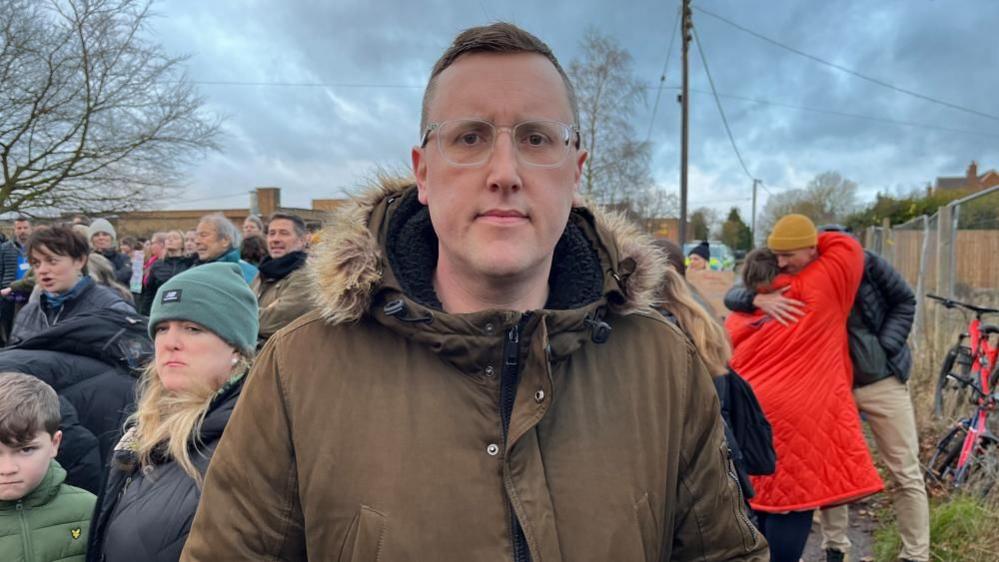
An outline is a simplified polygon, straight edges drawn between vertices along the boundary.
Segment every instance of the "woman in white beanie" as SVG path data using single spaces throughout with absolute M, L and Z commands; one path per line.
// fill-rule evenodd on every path
M 116 231 L 108 220 L 101 218 L 97 218 L 88 226 L 88 240 L 94 252 L 100 254 L 111 262 L 114 267 L 116 280 L 126 286 L 129 284 L 131 275 L 131 265 L 129 257 L 117 251 Z

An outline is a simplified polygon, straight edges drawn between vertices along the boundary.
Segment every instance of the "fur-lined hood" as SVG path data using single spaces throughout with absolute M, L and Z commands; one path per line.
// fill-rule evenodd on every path
M 320 241 L 313 250 L 310 268 L 315 303 L 322 317 L 332 325 L 357 321 L 371 307 L 373 295 L 388 284 L 400 289 L 407 285 L 386 256 L 386 239 L 389 235 L 390 205 L 416 189 L 412 179 L 396 178 L 381 178 L 368 191 L 339 208 L 320 236 Z M 652 238 L 641 233 L 627 218 L 617 213 L 579 206 L 575 208 L 571 220 L 583 226 L 582 230 L 599 259 L 603 272 L 602 293 L 611 312 L 623 315 L 648 310 L 653 304 L 667 266 L 666 254 L 652 244 Z

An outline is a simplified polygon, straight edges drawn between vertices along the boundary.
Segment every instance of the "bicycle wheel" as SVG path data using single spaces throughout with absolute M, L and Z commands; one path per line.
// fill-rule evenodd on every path
M 967 426 L 964 421 L 951 429 L 938 442 L 926 470 L 926 478 L 947 486 L 955 486 L 960 483 L 954 481 L 956 464 L 960 454 L 967 431 Z
M 945 421 L 953 421 L 959 419 L 967 410 L 973 396 L 971 389 L 948 376 L 952 374 L 965 379 L 970 375 L 970 350 L 965 346 L 959 344 L 952 347 L 948 352 L 940 370 L 934 400 L 934 416 Z
M 962 485 L 967 492 L 981 498 L 986 498 L 996 489 L 995 485 L 999 477 L 999 451 L 994 437 L 983 437 L 972 458 Z

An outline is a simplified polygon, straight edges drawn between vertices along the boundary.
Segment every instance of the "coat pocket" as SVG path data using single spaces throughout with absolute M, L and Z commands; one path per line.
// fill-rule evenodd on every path
M 361 505 L 359 510 L 352 520 L 347 532 L 338 560 L 342 562 L 379 562 L 386 531 L 386 517 L 382 514 L 367 506 Z
M 658 554 L 660 538 L 660 530 L 653 512 L 650 498 L 648 493 L 645 493 L 633 506 L 644 550 L 646 562 L 652 562 L 660 559 Z

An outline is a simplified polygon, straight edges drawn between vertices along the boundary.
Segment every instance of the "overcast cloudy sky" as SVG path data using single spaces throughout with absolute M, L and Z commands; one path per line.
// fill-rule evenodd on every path
M 159 0 L 150 34 L 171 53 L 190 53 L 189 72 L 208 101 L 210 110 L 227 115 L 223 151 L 208 157 L 191 172 L 187 195 L 174 208 L 243 207 L 253 186 L 280 186 L 285 206 L 308 207 L 312 198 L 335 197 L 358 188 L 377 166 L 405 167 L 418 136 L 420 95 L 433 62 L 460 29 L 499 20 L 514 22 L 546 40 L 566 67 L 578 55 L 580 37 L 591 26 L 616 39 L 634 57 L 634 73 L 649 85 L 649 94 L 633 123 L 640 137 L 652 130 L 654 178 L 664 189 L 678 190 L 680 118 L 676 95 L 680 80 L 679 40 L 675 42 L 662 97 L 654 122 L 651 113 L 680 1 L 449 1 Z M 981 169 L 999 168 L 999 88 L 999 45 L 995 34 L 999 0 L 929 1 L 699 0 L 694 5 L 773 40 L 898 87 L 992 116 L 975 115 L 888 89 L 785 50 L 698 10 L 693 19 L 737 144 L 752 175 L 763 180 L 772 192 L 803 185 L 817 173 L 832 169 L 857 182 L 865 200 L 879 191 L 903 193 L 925 185 L 939 175 L 963 175 L 970 160 L 978 160 Z M 726 136 L 696 49 L 692 47 L 690 205 L 750 209 L 751 183 L 738 162 Z

